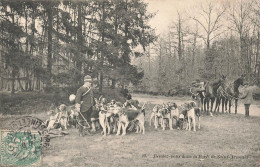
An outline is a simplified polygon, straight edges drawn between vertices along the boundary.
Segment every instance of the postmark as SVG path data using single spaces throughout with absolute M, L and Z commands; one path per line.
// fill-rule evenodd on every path
M 0 165 L 3 166 L 41 166 L 42 158 L 42 154 L 45 149 L 48 148 L 50 140 L 48 133 L 47 128 L 44 122 L 37 118 L 29 116 L 25 116 L 17 119 L 13 121 L 9 124 L 10 129 L 6 130 L 1 130 L 0 133 L 1 145 L 1 149 L 0 156 L 1 154 Z

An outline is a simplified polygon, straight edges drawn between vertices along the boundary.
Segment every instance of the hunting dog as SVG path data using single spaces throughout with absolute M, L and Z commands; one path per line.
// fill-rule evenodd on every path
M 114 114 L 118 116 L 119 117 L 118 122 L 117 136 L 118 135 L 120 135 L 122 128 L 122 136 L 126 135 L 126 130 L 129 124 L 129 123 L 133 123 L 138 126 L 136 126 L 136 133 L 141 133 L 145 134 L 145 129 L 144 125 L 145 121 L 145 110 L 144 106 L 140 108 L 138 107 L 136 111 L 136 109 L 128 108 L 123 108 L 123 107 L 119 109 L 115 110 L 114 109 Z
M 187 102 L 180 106 L 179 109 L 180 113 L 183 114 L 185 119 L 187 119 L 187 123 L 186 130 L 192 131 L 191 130 L 191 121 L 193 124 L 193 131 L 196 131 L 196 120 L 195 118 L 197 115 L 198 119 L 198 129 L 200 129 L 200 107 L 199 109 L 194 101 L 190 101 L 192 102 Z
M 118 102 L 117 104 L 113 99 L 112 102 L 109 104 L 108 105 L 105 98 L 102 98 L 100 103 L 98 107 L 100 112 L 99 113 L 99 122 L 103 130 L 103 136 L 107 136 L 106 135 L 111 133 L 112 128 L 113 126 L 113 131 L 115 134 L 117 125 L 117 120 L 115 116 L 114 112 L 116 112 L 116 110 L 120 110 L 121 108 L 122 107 L 118 106 Z
M 68 115 L 67 106 L 65 104 L 61 104 L 59 107 L 59 111 L 61 111 L 57 114 L 59 114 L 58 117 L 58 121 L 56 122 L 60 123 L 62 129 L 67 129 L 68 123 Z
M 48 132 L 49 130 L 58 128 L 67 129 L 68 123 L 68 115 L 67 106 L 65 104 L 61 104 L 59 107 L 54 110 L 51 110 L 47 112 L 47 115 L 50 115 L 50 118 L 46 121 L 47 127 Z
M 172 107 L 167 104 L 162 104 L 164 105 L 155 105 L 152 111 L 152 113 L 150 119 L 150 127 L 152 123 L 152 119 L 154 119 L 154 125 L 157 130 L 158 126 L 158 122 L 160 122 L 160 124 L 163 130 L 165 130 L 166 125 L 164 124 L 167 122 L 169 122 L 169 126 L 170 130 L 173 130 L 172 125 L 171 112 L 170 107 Z
M 157 105 L 154 106 L 152 112 L 150 119 L 150 126 L 152 126 L 152 119 L 154 119 L 154 123 L 155 129 L 157 129 L 160 121 L 161 125 L 162 128 L 162 120 L 163 116 L 162 115 L 166 108 L 164 104 L 162 105 L 157 104 Z M 160 114 L 159 112 L 160 110 Z
M 155 105 L 152 110 L 152 112 L 150 118 L 150 126 L 152 126 L 152 119 L 154 119 L 154 125 L 157 130 L 157 128 L 158 124 L 156 120 L 157 118 L 158 112 L 161 107 L 160 105 Z
M 180 128 L 182 129 L 184 121 L 184 115 L 180 113 L 178 107 L 176 103 L 172 102 L 169 102 L 167 103 L 168 109 L 170 112 L 170 118 L 173 124 L 173 120 L 176 120 L 176 125 L 177 129 L 181 129 Z M 172 124 L 169 125 L 172 126 Z
M 68 124 L 69 126 L 73 126 L 77 128 L 77 118 L 79 114 L 77 110 L 76 109 L 75 105 L 71 105 L 73 106 L 69 106 L 67 107 L 68 113 Z
M 161 122 L 162 130 L 164 131 L 166 126 L 165 124 L 165 120 L 167 122 L 169 122 L 169 126 L 170 130 L 173 130 L 172 126 L 171 111 L 169 110 L 169 106 L 164 104 L 163 103 L 162 109 L 161 107 L 158 111 L 157 118 L 161 118 Z
M 52 110 L 51 110 L 47 112 L 47 115 L 51 116 L 50 117 L 45 123 L 47 127 L 47 130 L 50 131 L 51 129 L 55 129 L 58 128 L 57 120 L 58 116 L 58 110 L 56 109 Z

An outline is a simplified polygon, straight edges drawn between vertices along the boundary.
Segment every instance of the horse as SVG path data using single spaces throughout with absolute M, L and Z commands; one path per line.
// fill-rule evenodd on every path
M 230 82 L 226 81 L 222 84 L 222 88 L 219 89 L 219 94 L 221 94 L 222 101 L 222 111 L 223 113 L 223 108 L 225 104 L 225 110 L 227 111 L 227 103 L 229 103 L 229 110 L 228 112 L 231 113 L 231 103 L 234 98 L 235 102 L 235 114 L 237 114 L 237 105 L 239 93 L 239 89 L 238 91 L 239 86 L 244 85 L 244 83 L 245 75 L 241 75 L 240 77 L 235 80 Z M 218 100 L 218 104 L 215 105 L 218 105 L 219 107 L 220 103 Z M 223 104 L 223 102 L 224 102 L 226 103 Z
M 215 101 L 215 99 L 217 95 L 217 90 L 224 82 L 226 78 L 224 75 L 221 75 L 221 78 L 212 82 L 206 82 L 205 86 L 203 87 L 205 87 L 205 91 L 204 106 L 204 111 L 210 112 L 209 111 L 209 102 L 211 102 L 210 114 L 212 117 L 212 113 L 213 105 Z
M 217 112 L 215 111 L 219 112 L 220 104 L 222 101 L 222 113 L 224 113 L 224 106 L 226 98 L 224 94 L 225 91 L 224 90 L 223 86 L 221 86 L 217 89 L 216 102 L 216 103 L 214 112 Z

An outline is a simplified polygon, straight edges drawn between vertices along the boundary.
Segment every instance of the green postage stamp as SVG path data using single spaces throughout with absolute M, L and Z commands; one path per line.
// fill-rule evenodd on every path
M 29 132 L 31 131 L 23 131 L 25 132 L 18 131 L 6 130 L 2 130 L 0 131 L 1 137 L 1 157 L 0 166 L 41 166 L 42 156 L 42 139 L 41 134 L 37 131 Z
M 42 165 L 42 158 L 43 152 L 49 145 L 50 139 L 44 122 L 37 118 L 29 116 L 25 116 L 17 119 L 13 121 L 9 124 L 10 130 L 0 130 L 0 166 L 32 166 L 37 167 Z

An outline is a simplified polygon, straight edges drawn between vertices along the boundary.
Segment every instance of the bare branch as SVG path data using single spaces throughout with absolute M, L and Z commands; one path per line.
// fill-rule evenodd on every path
M 215 35 L 211 38 L 209 39 L 212 40 L 219 36 L 227 31 L 228 30 L 225 30 Z
M 215 31 L 215 29 L 214 31 L 215 27 L 218 23 L 222 15 L 224 14 L 225 10 L 225 8 L 221 13 L 217 15 L 217 17 L 214 22 L 212 29 L 209 31 L 213 31 L 211 32 Z
M 207 32 L 207 29 L 206 28 L 197 18 L 193 17 L 193 21 L 194 20 L 201 25 L 206 32 Z

